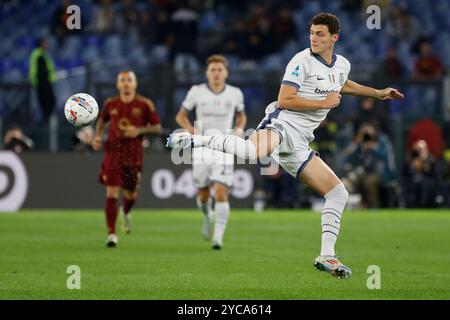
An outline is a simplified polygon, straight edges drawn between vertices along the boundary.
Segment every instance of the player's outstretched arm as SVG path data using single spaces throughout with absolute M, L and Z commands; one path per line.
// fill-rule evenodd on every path
M 189 119 L 189 111 L 183 107 L 182 106 L 177 114 L 175 119 L 178 125 L 182 128 L 187 130 L 190 134 L 194 134 L 194 128 Z
M 303 98 L 297 95 L 297 88 L 292 86 L 282 84 L 279 91 L 278 100 L 278 104 L 280 109 L 285 109 L 297 111 L 307 111 L 321 109 L 330 109 L 338 106 L 340 102 L 341 96 L 338 92 L 334 92 L 328 95 L 325 99 L 321 100 L 311 100 Z
M 353 95 L 370 97 L 380 99 L 380 100 L 403 99 L 404 95 L 396 89 L 390 87 L 382 89 L 377 89 L 359 84 L 351 80 L 347 80 L 340 93 L 346 94 Z

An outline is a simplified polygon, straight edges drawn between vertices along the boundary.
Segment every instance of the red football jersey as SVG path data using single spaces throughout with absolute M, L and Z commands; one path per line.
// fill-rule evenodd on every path
M 148 99 L 142 96 L 136 95 L 135 99 L 128 103 L 122 102 L 119 96 L 114 97 L 106 100 L 100 114 L 100 118 L 105 122 L 110 122 L 108 137 L 104 146 L 105 152 L 111 156 L 122 165 L 129 166 L 141 166 L 143 162 L 143 136 L 141 135 L 135 138 L 128 138 L 123 135 L 128 126 L 132 125 L 136 127 L 144 127 L 148 124 L 155 125 L 160 123 L 159 117 L 153 103 Z

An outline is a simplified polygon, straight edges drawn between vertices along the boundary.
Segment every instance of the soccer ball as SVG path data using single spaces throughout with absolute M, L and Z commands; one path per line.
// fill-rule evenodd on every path
M 94 98 L 88 94 L 84 93 L 78 93 L 73 95 L 66 101 L 64 109 L 65 116 L 68 121 L 73 125 L 77 127 L 82 127 L 86 126 L 90 124 L 96 120 L 99 112 L 98 104 Z

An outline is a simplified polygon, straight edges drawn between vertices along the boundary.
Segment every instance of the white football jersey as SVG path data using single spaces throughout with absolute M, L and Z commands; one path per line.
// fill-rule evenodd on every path
M 242 91 L 237 87 L 226 84 L 222 92 L 216 93 L 210 89 L 206 83 L 192 86 L 182 104 L 185 109 L 192 111 L 195 107 L 196 128 L 200 130 L 202 135 L 231 134 L 226 131 L 232 129 L 234 126 L 233 122 L 235 113 L 244 111 L 244 97 Z
M 340 92 L 348 78 L 351 67 L 350 63 L 347 59 L 340 55 L 333 54 L 333 58 L 332 62 L 329 66 L 320 55 L 312 53 L 312 51 L 308 48 L 295 55 L 287 65 L 283 79 L 282 84 L 293 86 L 297 89 L 297 93 L 300 97 L 311 100 L 324 100 L 326 96 L 332 92 Z M 314 139 L 313 132 L 325 118 L 330 109 L 320 109 L 311 111 L 299 111 L 281 110 L 277 116 L 278 118 L 283 120 L 308 134 L 310 140 Z M 271 104 L 268 108 L 276 108 L 276 104 Z M 266 110 L 267 113 L 274 110 Z
M 244 105 L 244 97 L 242 91 L 238 88 L 234 86 L 226 84 L 222 92 L 216 93 L 210 89 L 206 83 L 195 85 L 190 88 L 185 99 L 182 104 L 182 107 L 190 111 L 195 110 L 195 127 L 204 135 L 232 134 L 234 126 L 234 117 L 236 112 L 243 112 L 245 108 Z M 193 159 L 194 163 L 225 165 L 229 165 L 234 163 L 234 157 L 233 155 L 202 147 L 193 149 Z

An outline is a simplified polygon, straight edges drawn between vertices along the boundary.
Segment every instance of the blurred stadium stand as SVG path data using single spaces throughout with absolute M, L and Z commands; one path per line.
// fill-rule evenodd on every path
M 141 92 L 155 101 L 167 132 L 175 127 L 174 116 L 187 90 L 193 83 L 204 81 L 201 65 L 210 53 L 225 53 L 230 62 L 230 83 L 240 86 L 245 95 L 250 127 L 254 127 L 262 117 L 265 105 L 275 99 L 286 63 L 297 52 L 308 46 L 309 22 L 312 16 L 321 11 L 332 12 L 339 17 L 342 29 L 336 52 L 345 56 L 352 62 L 351 79 L 378 87 L 389 85 L 396 86 L 406 94 L 406 100 L 379 104 L 389 112 L 388 134 L 394 146 L 398 171 L 404 159 L 406 134 L 410 126 L 419 119 L 430 118 L 447 132 L 450 119 L 450 81 L 447 74 L 450 67 L 450 1 L 402 0 L 378 0 L 260 1 L 164 1 L 160 0 L 138 1 L 96 1 L 90 0 L 68 1 L 35 0 L 27 1 L 1 1 L 0 20 L 0 31 L 2 42 L 0 49 L 0 132 L 2 137 L 9 124 L 19 124 L 35 142 L 35 150 L 69 151 L 74 130 L 64 119 L 62 110 L 65 100 L 74 92 L 89 92 L 101 104 L 107 96 L 115 94 L 115 76 L 120 69 L 131 68 L 137 72 Z M 35 95 L 27 80 L 30 53 L 38 39 L 44 36 L 49 40 L 49 51 L 55 62 L 59 79 L 55 85 L 57 96 L 57 109 L 49 127 L 38 126 L 39 114 Z M 413 79 L 418 43 L 424 39 L 430 41 L 436 54 L 442 62 L 446 71 L 444 77 L 428 81 Z M 345 96 L 339 110 L 329 115 L 337 124 L 336 140 L 339 151 L 347 145 L 354 133 L 348 126 L 351 116 L 358 112 L 359 98 Z M 61 35 L 55 32 L 55 13 L 64 2 L 75 4 L 81 7 L 82 27 L 80 32 Z M 380 69 L 390 47 L 396 47 L 398 56 L 405 72 L 394 80 L 389 78 Z M 374 2 L 382 7 L 381 30 L 369 30 L 366 26 L 366 7 Z M 108 28 L 100 30 L 96 18 L 102 6 L 110 2 L 115 13 L 113 21 Z M 262 38 L 261 46 L 251 46 L 248 40 L 252 35 Z M 186 36 L 192 45 L 192 52 L 186 53 L 181 49 Z M 398 29 L 399 19 L 408 19 L 410 28 Z M 173 18 L 177 13 L 185 27 L 176 26 Z M 266 34 L 261 31 L 264 18 L 269 25 Z M 173 62 L 187 56 L 187 66 Z M 238 28 L 239 21 L 244 21 L 244 30 Z M 283 17 L 284 7 L 290 12 Z M 195 63 L 201 68 L 196 72 Z

